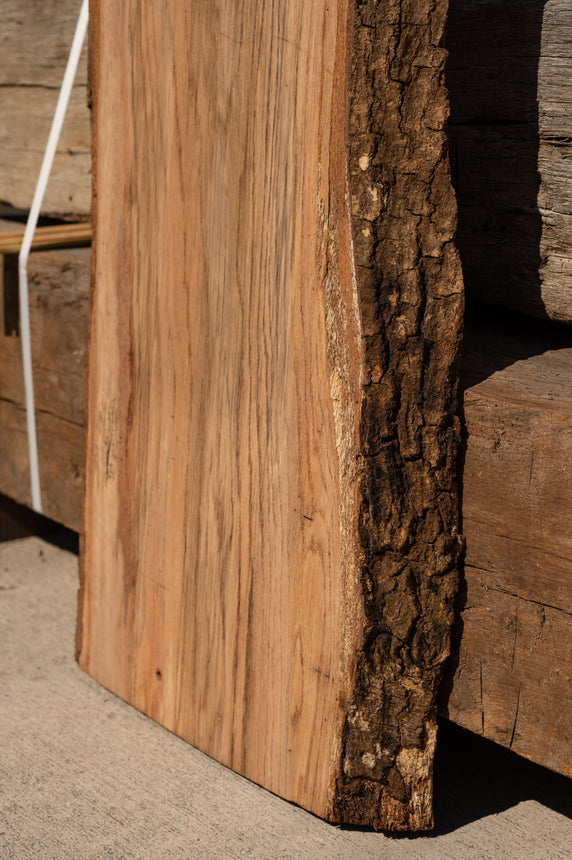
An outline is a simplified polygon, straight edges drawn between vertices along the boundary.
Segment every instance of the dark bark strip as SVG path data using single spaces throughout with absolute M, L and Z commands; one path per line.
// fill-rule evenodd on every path
M 424 829 L 432 827 L 432 764 L 436 730 L 436 692 L 449 647 L 460 548 L 456 470 L 459 430 L 455 412 L 463 307 L 462 273 L 453 240 L 457 209 L 451 185 L 444 130 L 449 110 L 443 75 L 446 54 L 442 42 L 448 0 L 356 0 L 350 90 L 350 184 L 357 280 L 364 341 L 365 366 L 361 429 L 364 474 L 361 490 L 360 538 L 366 560 L 362 575 L 365 622 L 362 649 L 358 652 L 353 695 L 345 721 L 342 772 L 337 786 L 336 815 L 340 820 L 387 829 Z

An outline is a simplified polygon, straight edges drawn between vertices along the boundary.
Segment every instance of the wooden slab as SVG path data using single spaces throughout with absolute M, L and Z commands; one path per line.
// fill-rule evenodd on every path
M 462 307 L 460 270 L 452 239 L 456 215 L 443 143 L 448 101 L 442 85 L 444 2 L 393 1 L 352 4 L 344 0 L 168 2 L 159 8 L 136 0 L 98 0 L 91 6 L 94 68 L 95 270 L 88 391 L 88 468 L 78 653 L 81 665 L 103 684 L 175 732 L 249 778 L 328 819 L 396 829 L 430 827 L 436 688 L 448 650 L 458 551 L 455 471 L 458 431 L 453 413 Z
M 542 337 L 528 330 L 508 337 L 505 330 L 478 329 L 468 335 L 463 365 L 465 383 L 464 407 L 467 437 L 463 483 L 463 529 L 467 542 L 465 582 L 460 595 L 461 613 L 453 652 L 452 669 L 444 688 L 442 709 L 452 720 L 546 766 L 572 777 L 572 735 L 569 728 L 572 703 L 572 478 L 572 336 L 550 331 Z
M 0 19 L 2 23 L 2 58 L 0 66 L 0 200 L 17 208 L 30 209 L 79 12 L 80 4 L 77 0 L 0 0 Z M 89 216 L 91 208 L 90 123 L 86 89 L 87 73 L 87 47 L 85 45 L 75 82 L 42 209 L 42 213 L 74 218 Z
M 44 513 L 48 517 L 79 531 L 81 526 L 84 473 L 84 391 L 87 354 L 90 248 L 54 250 L 31 253 L 29 260 L 30 318 L 41 488 Z M 0 466 L 0 492 L 22 504 L 31 504 L 22 358 L 18 315 L 17 257 L 0 255 Z
M 447 68 L 447 81 L 451 96 L 451 154 L 459 208 L 458 244 L 462 257 L 468 296 L 535 315 L 572 323 L 572 8 L 567 0 L 514 0 L 509 4 L 490 0 L 451 0 L 446 41 L 450 55 Z

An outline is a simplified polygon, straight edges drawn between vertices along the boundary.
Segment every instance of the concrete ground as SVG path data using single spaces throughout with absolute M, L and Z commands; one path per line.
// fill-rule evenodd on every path
M 77 581 L 77 556 L 35 537 L 0 544 L 0 858 L 19 860 L 26 858 L 83 860 L 87 858 L 296 858 L 341 858 L 417 858 L 441 860 L 467 858 L 547 860 L 572 857 L 572 782 L 523 760 L 494 745 L 446 724 L 442 725 L 436 767 L 436 831 L 430 835 L 397 837 L 329 825 L 227 770 L 115 698 L 79 670 L 73 658 Z

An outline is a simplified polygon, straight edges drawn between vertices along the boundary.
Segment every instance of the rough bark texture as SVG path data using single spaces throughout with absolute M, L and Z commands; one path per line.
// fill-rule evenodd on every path
M 456 383 L 463 308 L 462 277 L 453 238 L 457 210 L 450 182 L 444 129 L 449 109 L 442 75 L 445 57 L 442 41 L 448 3 L 413 0 L 365 0 L 356 4 L 351 79 L 350 136 L 350 180 L 357 279 L 365 346 L 365 384 L 361 426 L 363 459 L 360 529 L 364 553 L 363 594 L 366 621 L 362 649 L 358 652 L 354 691 L 345 722 L 342 774 L 338 784 L 337 811 L 341 820 L 391 829 L 420 829 L 432 826 L 431 778 L 436 729 L 436 691 L 449 648 L 459 552 L 456 464 L 459 436 L 456 412 Z

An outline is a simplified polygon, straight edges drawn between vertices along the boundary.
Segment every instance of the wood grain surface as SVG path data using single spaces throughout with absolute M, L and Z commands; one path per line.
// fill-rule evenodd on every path
M 17 208 L 30 209 L 66 65 L 81 4 L 76 0 L 0 0 L 0 19 L 2 23 L 2 57 L 0 68 L 0 200 Z M 87 46 L 84 47 L 42 209 L 43 214 L 58 215 L 68 218 L 89 217 L 91 208 L 90 116 L 87 103 Z
M 117 694 L 217 759 L 281 795 L 329 819 L 398 829 L 430 827 L 436 685 L 447 654 L 456 578 L 455 392 L 462 296 L 458 262 L 451 244 L 455 208 L 446 166 L 442 36 L 445 3 L 381 3 L 317 2 L 169 2 L 160 10 L 136 0 L 117 5 L 101 0 L 91 6 L 94 69 L 95 259 L 88 394 L 87 486 L 78 651 L 81 666 Z M 392 96 L 381 127 L 371 118 L 393 75 Z
M 572 9 L 568 0 L 514 0 L 509 4 L 490 0 L 452 0 L 445 42 L 450 53 L 446 74 L 451 100 L 450 136 L 455 187 L 459 205 L 459 229 L 457 239 L 461 253 L 468 297 L 523 311 L 534 316 L 572 322 L 572 153 Z
M 572 337 L 550 331 L 542 337 L 524 329 L 515 334 L 481 328 L 468 331 L 463 367 L 465 384 L 464 407 L 467 437 L 463 483 L 463 529 L 467 542 L 464 583 L 460 595 L 461 608 L 450 676 L 446 682 L 443 709 L 452 720 L 548 767 L 572 776 L 572 739 L 569 726 L 572 706 L 572 539 L 569 526 L 572 515 Z M 498 364 L 495 372 L 485 376 L 493 360 Z

